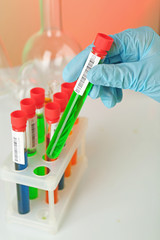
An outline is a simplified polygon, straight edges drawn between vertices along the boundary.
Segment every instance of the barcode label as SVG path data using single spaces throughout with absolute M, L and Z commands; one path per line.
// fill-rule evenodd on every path
M 28 119 L 27 124 L 27 149 L 32 149 L 36 147 L 38 143 L 37 130 L 37 117 L 35 116 L 34 118 L 30 119 Z
M 75 86 L 74 91 L 78 94 L 82 96 L 89 82 L 86 77 L 87 77 L 87 74 L 89 70 L 93 67 L 98 64 L 101 58 L 95 55 L 91 52 L 89 55 L 87 60 L 79 77 Z
M 56 129 L 58 125 L 58 122 L 56 123 L 51 124 L 51 128 L 50 137 L 50 141 L 53 136 Z
M 23 132 L 16 132 L 12 130 L 12 149 L 13 155 L 12 153 L 13 162 L 15 162 L 15 163 L 24 165 L 25 164 L 24 151 L 25 137 L 25 133 Z

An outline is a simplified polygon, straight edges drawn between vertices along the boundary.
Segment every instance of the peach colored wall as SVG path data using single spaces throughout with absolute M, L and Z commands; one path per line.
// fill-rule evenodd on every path
M 108 34 L 113 34 L 128 28 L 137 27 L 145 25 L 150 26 L 159 33 L 160 27 L 160 21 L 159 17 L 160 7 L 160 0 L 116 0 L 112 1 L 106 0 L 62 0 L 62 9 L 64 30 L 68 32 L 80 43 L 83 48 L 89 44 L 93 40 L 95 35 L 98 31 L 107 33 Z M 23 47 L 26 41 L 34 32 L 38 30 L 40 25 L 39 14 L 39 4 L 38 0 L 0 0 L 0 35 L 9 53 L 11 59 L 15 65 L 19 65 L 21 62 L 21 55 Z

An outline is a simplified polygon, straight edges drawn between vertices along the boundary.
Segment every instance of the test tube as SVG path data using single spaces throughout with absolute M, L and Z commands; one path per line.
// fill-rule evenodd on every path
M 74 90 L 75 84 L 76 86 L 77 81 L 74 82 L 70 83 L 66 82 L 61 85 L 61 92 L 63 92 L 67 94 L 68 96 L 68 98 L 69 100 Z M 79 118 L 77 118 L 75 122 L 75 124 L 78 124 Z
M 26 124 L 27 120 L 26 115 L 23 111 L 18 110 L 11 113 L 12 134 L 12 158 L 15 165 L 15 170 L 19 171 L 24 169 L 27 168 L 28 164 L 27 154 L 26 137 Z M 23 185 L 19 184 L 16 184 L 17 192 L 17 198 L 18 212 L 21 214 L 25 214 L 29 212 L 30 211 L 29 196 L 29 190 L 28 186 Z
M 45 129 L 44 114 L 44 110 L 45 94 L 45 90 L 42 88 L 36 87 L 38 88 L 35 88 L 31 89 L 30 93 L 31 99 L 33 99 L 35 103 L 36 109 L 37 120 L 38 136 L 38 143 L 43 143 L 45 139 Z
M 60 106 L 56 103 L 50 102 L 45 105 L 45 109 L 46 127 L 46 148 L 47 148 L 50 141 L 58 125 L 58 124 L 60 117 Z M 54 203 L 56 204 L 58 201 L 58 185 L 57 187 L 54 191 Z M 53 161 L 57 159 L 51 159 L 47 157 L 47 154 L 45 157 L 46 161 Z M 47 204 L 49 202 L 48 195 L 48 191 L 46 191 L 46 200 Z M 48 168 L 46 168 L 45 170 L 46 172 Z M 46 173 L 48 173 L 47 171 Z
M 21 110 L 25 112 L 27 119 L 27 126 L 26 130 L 27 140 L 27 150 L 28 156 L 32 156 L 36 154 L 38 141 L 37 140 L 37 117 L 35 113 L 35 105 L 34 101 L 30 98 L 27 98 L 20 101 Z M 38 189 L 33 187 L 29 187 L 29 198 L 32 199 L 36 199 L 38 196 Z
M 66 82 L 61 85 L 61 91 L 64 92 L 68 95 L 68 98 L 69 100 L 73 92 L 76 82 L 77 81 L 70 83 L 68 83 Z M 73 155 L 71 161 L 71 163 L 72 165 L 76 165 L 77 161 L 77 148 Z M 79 120 L 79 118 L 77 118 L 75 122 L 75 125 L 78 124 Z
M 37 140 L 37 117 L 35 113 L 36 109 L 35 110 L 35 105 L 34 101 L 30 98 L 27 98 L 20 101 L 21 109 L 23 111 L 24 111 L 27 117 L 27 126 L 26 130 L 27 140 L 27 148 L 28 156 L 32 156 L 36 153 L 38 141 Z
M 61 112 L 61 116 L 62 116 L 67 104 L 68 100 L 68 95 L 66 93 L 58 92 L 59 93 L 55 93 L 53 96 L 53 101 L 59 104 Z M 60 190 L 62 190 L 64 187 L 64 179 L 65 173 L 64 173 L 59 183 L 58 188 Z M 69 165 L 67 167 L 71 165 L 69 163 Z
M 48 90 L 49 91 L 45 91 L 45 104 L 46 104 L 50 102 L 52 102 L 52 100 L 50 96 L 50 91 Z
M 54 135 L 53 136 L 47 149 L 47 155 L 51 158 L 57 158 L 61 152 L 61 151 L 74 124 L 83 105 L 93 85 L 88 81 L 86 77 L 89 70 L 93 67 L 99 63 L 102 63 L 105 58 L 106 54 L 107 56 L 107 51 L 109 51 L 113 42 L 112 38 L 104 34 L 100 33 L 98 33 L 94 42 L 94 46 L 91 51 L 85 64 L 80 75 L 74 88 L 74 90 L 72 94 L 65 110 L 57 128 Z

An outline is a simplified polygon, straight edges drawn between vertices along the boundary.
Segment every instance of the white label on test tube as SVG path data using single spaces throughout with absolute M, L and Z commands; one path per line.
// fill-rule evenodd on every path
M 55 131 L 57 127 L 59 122 L 51 124 L 51 128 L 50 137 L 50 141 L 51 139 L 52 138 Z
M 34 117 L 30 119 L 28 119 L 27 124 L 26 133 L 27 131 L 27 149 L 31 149 L 36 148 L 37 144 L 38 144 L 37 133 L 37 116 Z
M 93 67 L 98 64 L 101 59 L 101 58 L 95 55 L 91 52 L 90 53 L 86 62 L 79 77 L 75 86 L 74 91 L 78 94 L 82 96 L 89 82 L 86 77 L 87 77 L 87 74 L 89 70 Z
M 17 132 L 12 130 L 12 150 L 13 154 L 12 155 L 13 159 L 13 163 L 14 161 L 15 163 L 24 165 L 25 164 L 24 151 L 25 137 L 25 133 L 23 132 Z

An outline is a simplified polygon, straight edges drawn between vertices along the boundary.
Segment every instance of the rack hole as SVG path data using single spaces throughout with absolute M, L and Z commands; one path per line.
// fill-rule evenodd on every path
M 48 157 L 47 156 L 45 153 L 42 157 L 43 160 L 48 162 L 48 163 L 56 161 L 58 158 L 54 159 L 51 159 Z
M 49 174 L 50 170 L 48 167 L 42 166 L 38 166 L 40 167 L 35 168 L 33 172 L 35 172 L 33 173 L 39 176 L 43 176 Z
M 46 209 L 41 209 L 38 214 L 38 217 L 43 220 L 47 220 L 48 218 L 48 210 Z

